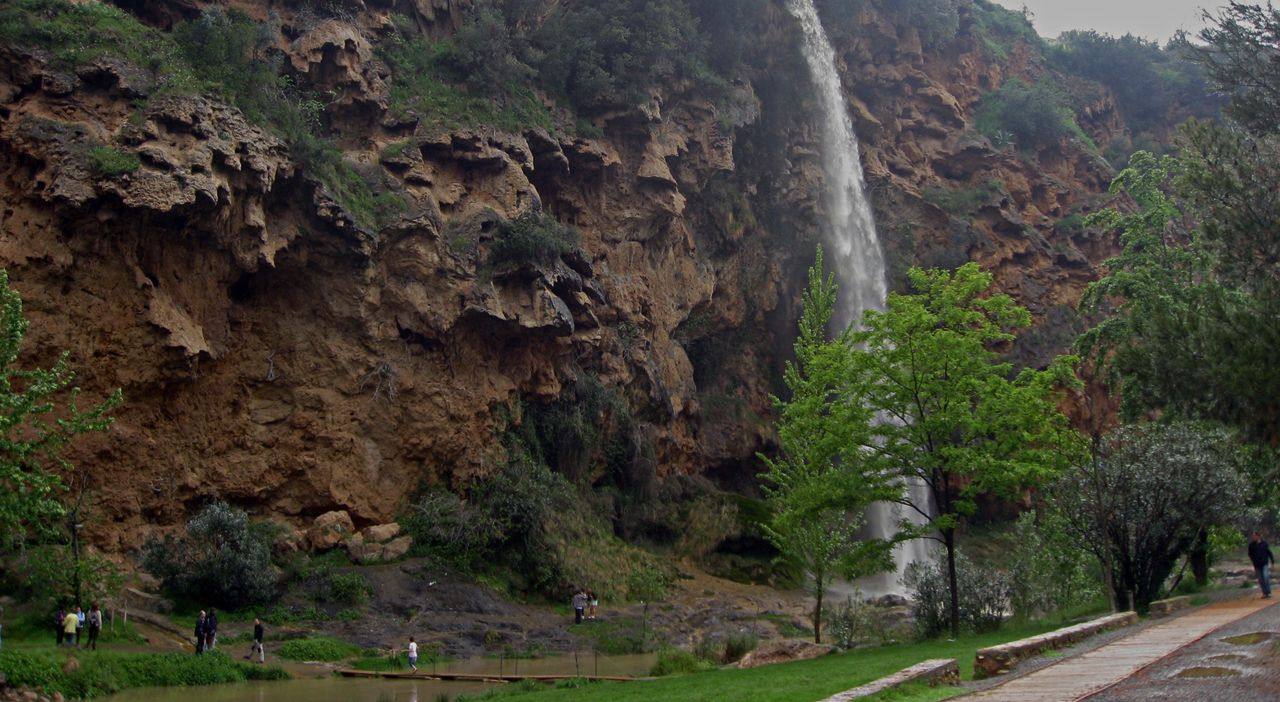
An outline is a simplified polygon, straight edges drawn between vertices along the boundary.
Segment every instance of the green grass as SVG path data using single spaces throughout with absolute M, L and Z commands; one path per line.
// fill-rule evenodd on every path
M 11 684 L 31 687 L 49 694 L 56 692 L 75 698 L 93 698 L 131 688 L 157 686 L 191 686 L 243 681 L 253 679 L 288 679 L 290 674 L 278 667 L 262 667 L 235 661 L 219 651 L 199 656 L 182 653 L 122 653 L 107 651 L 71 651 L 45 647 L 38 649 L 7 649 L 0 653 L 0 669 Z M 63 670 L 67 658 L 75 658 L 80 664 L 74 669 Z
M 134 172 L 142 165 L 136 154 L 122 151 L 109 146 L 99 145 L 91 148 L 88 153 L 89 163 L 95 173 L 102 176 L 113 177 Z
M 415 115 L 430 125 L 446 128 L 489 126 L 510 133 L 518 133 L 532 127 L 540 127 L 555 133 L 557 125 L 552 113 L 531 89 L 524 85 L 484 86 L 492 94 L 482 94 L 450 81 L 442 64 L 442 57 L 449 48 L 448 42 L 435 42 L 424 39 L 396 39 L 383 48 L 384 57 L 393 69 L 389 90 L 391 112 L 401 116 Z
M 358 656 L 364 651 L 360 648 L 347 642 L 329 637 L 310 637 L 310 638 L 290 640 L 281 645 L 277 652 L 280 657 L 287 660 L 306 661 L 338 661 Z
M 884 676 L 924 660 L 935 658 L 957 658 L 963 678 L 971 679 L 973 675 L 973 657 L 976 649 L 1044 632 L 1061 625 L 1055 622 L 1013 627 L 999 632 L 964 636 L 957 641 L 935 640 L 865 649 L 800 662 L 749 669 L 721 669 L 684 675 L 675 675 L 654 681 L 623 683 L 599 683 L 575 689 L 524 692 L 504 689 L 497 695 L 512 702 L 586 702 L 607 698 L 613 702 L 647 702 L 661 700 L 692 702 L 732 699 L 736 702 L 785 702 L 820 699 Z M 916 696 L 884 697 L 893 700 L 939 700 L 959 692 L 955 687 L 917 691 L 909 689 L 902 693 Z
M 642 621 L 639 617 L 617 617 L 609 619 L 591 620 L 570 626 L 568 630 L 590 641 L 595 650 L 606 655 L 619 655 L 637 653 L 652 649 L 651 640 L 653 632 L 651 628 L 646 638 Z

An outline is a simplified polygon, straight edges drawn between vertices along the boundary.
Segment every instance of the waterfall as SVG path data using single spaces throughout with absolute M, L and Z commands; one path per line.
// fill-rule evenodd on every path
M 859 320 L 867 309 L 883 309 L 887 294 L 885 264 L 866 190 L 859 145 L 844 98 L 834 50 L 827 37 L 812 0 L 787 0 L 788 11 L 797 19 L 802 31 L 802 50 L 816 90 L 822 125 L 822 156 L 826 185 L 826 260 L 830 263 L 839 285 L 839 297 L 833 323 L 842 329 Z M 931 559 L 929 542 L 917 539 L 899 545 L 894 551 L 895 571 L 863 579 L 856 584 L 863 593 L 870 596 L 902 592 L 901 575 L 911 561 Z M 903 517 L 900 504 L 876 503 L 868 511 L 867 537 L 889 538 Z M 928 504 L 928 489 L 916 480 L 906 485 L 915 504 Z M 909 510 L 917 523 L 924 521 L 921 516 Z

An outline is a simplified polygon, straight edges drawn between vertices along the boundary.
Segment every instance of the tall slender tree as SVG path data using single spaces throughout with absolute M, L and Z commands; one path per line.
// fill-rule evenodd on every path
M 822 252 L 820 248 L 803 297 L 804 309 L 795 346 L 796 358 L 785 368 L 784 379 L 791 396 L 785 400 L 776 399 L 780 451 L 777 457 L 760 456 L 769 470 L 762 475 L 773 514 L 765 533 L 782 554 L 804 570 L 815 601 L 812 617 L 815 642 L 821 642 L 824 596 L 835 577 L 855 578 L 888 569 L 891 541 L 857 538 L 867 506 L 878 500 L 892 499 L 896 494 L 892 476 L 857 456 L 870 437 L 872 411 L 857 400 L 844 372 L 853 349 L 848 329 L 828 338 L 836 297 L 834 277 L 824 273 Z

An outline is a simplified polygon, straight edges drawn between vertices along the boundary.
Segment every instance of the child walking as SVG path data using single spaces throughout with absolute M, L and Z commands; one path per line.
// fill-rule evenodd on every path
M 412 672 L 418 672 L 417 662 L 418 658 L 418 648 L 414 638 L 415 637 L 410 636 L 407 650 L 408 654 L 408 662 Z

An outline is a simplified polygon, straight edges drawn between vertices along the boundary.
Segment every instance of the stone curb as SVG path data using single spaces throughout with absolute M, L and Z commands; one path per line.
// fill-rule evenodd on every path
M 1187 608 L 1191 606 L 1191 596 L 1179 596 L 1162 600 L 1152 601 L 1149 605 L 1149 614 L 1153 616 L 1160 616 L 1167 615 L 1179 610 Z
M 975 678 L 980 679 L 1008 672 L 1019 662 L 1047 650 L 1059 648 L 1101 632 L 1130 625 L 1138 621 L 1137 613 L 1131 611 L 1114 614 L 1024 639 L 978 650 L 975 654 Z
M 916 664 L 891 675 L 876 680 L 861 686 L 836 694 L 820 702 L 849 702 L 907 684 L 924 682 L 930 685 L 951 684 L 959 684 L 959 671 L 956 659 L 932 659 Z

